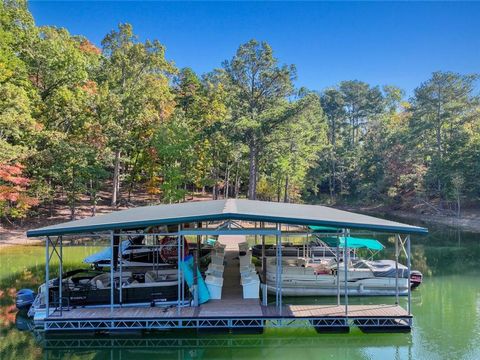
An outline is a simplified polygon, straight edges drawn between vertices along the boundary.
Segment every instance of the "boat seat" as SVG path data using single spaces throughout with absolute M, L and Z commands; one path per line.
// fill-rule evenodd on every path
M 153 275 L 150 271 L 145 273 L 145 283 L 149 283 L 156 282 L 156 278 L 154 274 Z
M 100 274 L 92 279 L 91 281 L 98 289 L 102 289 L 107 288 L 110 286 L 110 274 Z

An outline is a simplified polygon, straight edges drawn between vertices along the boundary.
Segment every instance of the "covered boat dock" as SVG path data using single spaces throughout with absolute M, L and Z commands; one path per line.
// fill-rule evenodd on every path
M 282 293 L 282 241 L 292 236 L 309 238 L 313 234 L 312 226 L 334 228 L 340 230 L 333 235 L 331 230 L 325 232 L 325 236 L 338 238 L 337 249 L 341 246 L 343 250 L 345 271 L 347 275 L 348 238 L 355 234 L 387 233 L 395 236 L 395 255 L 396 265 L 401 251 L 405 254 L 410 279 L 410 234 L 426 234 L 428 229 L 321 206 L 232 199 L 140 207 L 28 231 L 28 237 L 46 237 L 46 283 L 48 288 L 50 276 L 50 264 L 52 257 L 57 256 L 59 260 L 59 275 L 60 297 L 54 301 L 48 297 L 50 291 L 46 291 L 45 310 L 41 325 L 45 331 L 106 331 L 132 329 L 142 330 L 191 328 L 208 331 L 246 331 L 261 332 L 266 327 L 313 327 L 320 332 L 346 332 L 352 326 L 379 331 L 409 331 L 412 323 L 410 286 L 408 292 L 406 309 L 399 305 L 398 290 L 392 304 L 349 305 L 347 286 L 348 276 L 342 279 L 346 284 L 342 293 L 338 282 L 337 298 L 328 305 L 285 305 Z M 67 236 L 100 237 L 110 239 L 111 261 L 110 271 L 112 282 L 122 241 L 130 236 L 141 234 L 148 237 L 168 236 L 177 239 L 176 248 L 179 260 L 184 258 L 184 239 L 194 237 L 197 242 L 197 253 L 194 259 L 194 269 L 198 263 L 198 253 L 203 237 L 218 236 L 218 241 L 225 246 L 225 264 L 221 299 L 199 304 L 198 279 L 195 275 L 190 289 L 186 288 L 181 270 L 178 266 L 178 300 L 167 306 L 134 306 L 122 303 L 115 295 L 116 291 L 122 293 L 121 284 L 111 286 L 111 300 L 109 306 L 72 308 L 62 301 L 63 246 L 64 240 Z M 243 299 L 239 268 L 239 243 L 244 243 L 247 236 L 260 237 L 263 247 L 267 236 L 276 238 L 276 289 L 274 302 L 268 298 L 265 284 L 266 268 L 266 257 L 262 256 L 261 285 L 261 297 L 257 299 Z M 159 233 L 146 232 L 145 228 L 167 226 L 170 231 Z M 162 247 L 152 242 L 148 247 Z

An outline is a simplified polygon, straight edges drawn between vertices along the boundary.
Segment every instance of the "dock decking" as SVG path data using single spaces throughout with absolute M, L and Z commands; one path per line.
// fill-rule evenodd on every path
M 190 307 L 181 308 L 179 312 L 174 308 L 148 307 L 128 307 L 116 308 L 112 311 L 108 308 L 78 308 L 52 314 L 48 320 L 83 320 L 141 319 L 197 319 L 237 317 L 242 318 L 260 317 L 275 318 L 340 318 L 344 317 L 352 319 L 370 317 L 401 318 L 410 317 L 404 309 L 397 305 L 350 305 L 347 310 L 349 315 L 345 316 L 345 307 L 334 305 L 284 305 L 280 315 L 274 305 L 266 306 L 261 306 L 257 300 L 250 299 L 243 302 L 238 302 L 219 300 L 213 300 L 197 309 Z
M 117 307 L 112 310 L 108 307 L 98 308 L 78 308 L 54 312 L 44 322 L 44 330 L 94 330 L 139 329 L 212 328 L 232 329 L 237 328 L 292 327 L 304 327 L 308 326 L 323 327 L 347 327 L 353 324 L 357 326 L 383 328 L 410 327 L 412 316 L 404 309 L 397 305 L 349 305 L 347 315 L 343 305 L 284 305 L 280 311 L 275 305 L 262 306 L 259 299 L 243 299 L 240 279 L 238 253 L 238 243 L 246 240 L 244 236 L 221 236 L 219 240 L 226 245 L 224 279 L 221 300 L 212 300 L 198 307 L 167 308 L 157 307 Z

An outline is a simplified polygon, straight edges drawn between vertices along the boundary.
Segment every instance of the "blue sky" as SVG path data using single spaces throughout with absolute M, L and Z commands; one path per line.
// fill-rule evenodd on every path
M 53 25 L 66 28 L 73 34 L 82 34 L 98 45 L 105 34 L 122 22 L 130 22 L 141 39 L 158 39 L 167 47 L 167 58 L 174 61 L 178 67 L 190 67 L 200 74 L 221 66 L 222 61 L 231 58 L 238 46 L 252 38 L 269 42 L 281 63 L 296 64 L 298 73 L 297 86 L 305 86 L 311 89 L 320 90 L 344 80 L 359 79 L 375 85 L 392 84 L 402 87 L 409 94 L 435 70 L 446 70 L 464 73 L 480 72 L 480 3 L 462 3 L 428 2 L 424 3 L 336 2 L 328 3 L 298 2 L 260 3 L 206 2 L 43 2 L 30 2 L 30 8 L 38 25 Z

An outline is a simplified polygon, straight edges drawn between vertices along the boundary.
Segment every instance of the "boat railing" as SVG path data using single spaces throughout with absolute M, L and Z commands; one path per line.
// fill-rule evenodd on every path
M 54 311 L 48 316 L 53 317 L 62 317 L 63 313 L 63 311 L 67 311 L 71 310 L 70 303 L 70 298 L 69 296 L 65 296 L 59 297 L 60 296 L 55 296 L 50 302 L 50 307 L 54 309 Z

